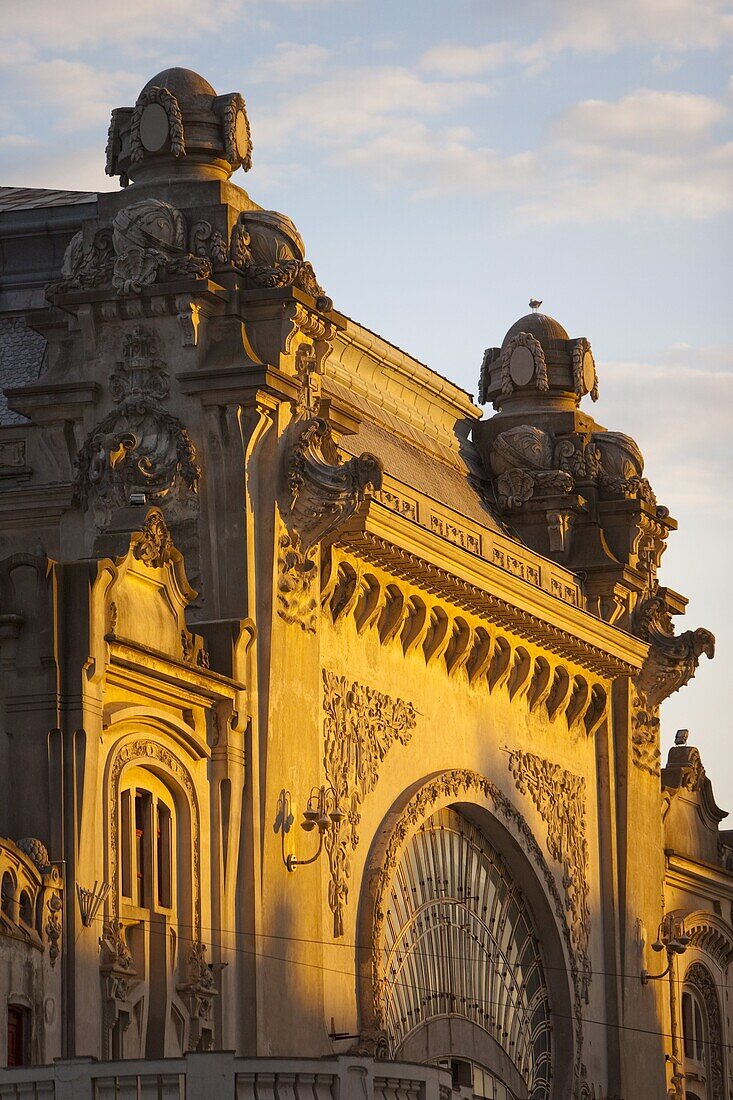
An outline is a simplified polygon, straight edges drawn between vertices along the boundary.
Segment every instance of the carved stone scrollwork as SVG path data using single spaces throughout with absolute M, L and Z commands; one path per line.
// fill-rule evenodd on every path
M 509 769 L 520 792 L 531 797 L 547 828 L 546 846 L 550 854 L 563 868 L 563 888 L 572 931 L 583 978 L 584 994 L 587 1001 L 591 972 L 588 950 L 590 931 L 589 886 L 588 882 L 589 856 L 585 827 L 586 813 L 586 786 L 584 778 L 576 775 L 547 760 L 528 752 L 512 751 L 509 755 Z
M 146 517 L 145 523 L 138 537 L 134 540 L 133 549 L 133 554 L 135 558 L 152 568 L 158 568 L 170 562 L 173 548 L 173 542 L 162 513 L 159 509 L 150 509 Z
M 100 972 L 102 980 L 103 1000 L 103 1029 L 105 1056 L 110 1057 L 111 1033 L 120 1020 L 124 1021 L 124 1030 L 129 1025 L 131 1017 L 130 1010 L 131 995 L 138 984 L 131 953 L 126 941 L 124 924 L 118 919 L 113 918 L 103 923 L 102 935 L 99 939 L 100 953 Z
M 637 605 L 632 616 L 632 629 L 639 637 L 650 643 L 650 649 L 642 668 L 632 681 L 632 755 L 636 766 L 655 775 L 659 774 L 659 705 L 672 694 L 687 684 L 694 677 L 702 654 L 712 660 L 715 653 L 715 637 L 708 629 L 698 628 L 675 635 L 670 612 L 660 587 L 655 584 L 650 594 Z
M 223 103 L 222 116 L 225 153 L 226 158 L 233 167 L 241 166 L 242 170 L 246 172 L 250 170 L 252 163 L 252 143 L 251 132 L 244 99 L 240 93 L 233 93 L 225 97 L 219 97 Z
M 576 394 L 581 397 L 588 392 L 595 403 L 599 397 L 599 387 L 597 371 L 591 348 L 590 342 L 585 338 L 581 338 L 573 342 L 571 355 L 574 387 Z
M 110 388 L 117 407 L 103 419 L 86 440 L 76 459 L 75 497 L 85 508 L 93 501 L 104 507 L 128 504 L 132 493 L 143 494 L 148 501 L 163 498 L 175 490 L 196 494 L 201 471 L 197 461 L 195 447 L 180 420 L 168 412 L 161 403 L 169 391 L 169 378 L 165 364 L 157 358 L 154 336 L 138 326 L 123 341 L 123 358 L 111 375 Z
M 417 713 L 412 703 L 395 698 L 323 668 L 324 752 L 325 777 L 336 792 L 339 807 L 347 815 L 340 828 L 326 832 L 325 843 L 330 865 L 329 904 L 334 920 L 334 937 L 343 935 L 343 911 L 348 898 L 350 875 L 350 853 L 356 850 L 359 842 L 360 807 L 364 799 L 377 785 L 383 760 L 393 745 L 398 742 L 403 745 L 409 743 L 416 725 Z
M 288 431 L 285 456 L 285 486 L 280 508 L 287 532 L 280 540 L 278 574 L 279 613 L 287 621 L 298 621 L 307 630 L 315 629 L 314 617 L 318 602 L 310 587 L 318 571 L 314 551 L 322 540 L 347 522 L 373 490 L 381 488 L 382 476 L 381 461 L 367 452 L 342 463 L 327 421 L 306 412 L 295 417 Z
M 86 288 L 91 289 L 110 284 L 114 272 L 115 256 L 111 228 L 101 228 L 95 234 L 90 247 L 85 250 L 83 231 L 79 230 L 71 240 L 65 252 L 59 281 L 48 286 L 46 292 L 49 297 L 56 293 Z
M 195 256 L 186 250 L 186 230 L 184 217 L 178 210 L 161 200 L 149 198 L 124 208 L 116 215 L 113 224 L 113 241 L 116 257 L 112 282 L 114 289 L 121 294 L 139 294 L 142 288 L 158 281 L 160 277 L 187 276 L 206 278 L 211 274 L 211 260 L 202 256 Z
M 495 441 L 491 454 L 492 471 L 496 476 L 496 489 L 499 506 L 508 510 L 517 510 L 540 490 L 545 494 L 562 494 L 571 492 L 574 486 L 573 476 L 565 470 L 553 468 L 553 451 L 551 437 L 543 431 L 530 425 L 521 425 L 501 433 Z
M 189 1018 L 188 1051 L 209 1050 L 213 1044 L 213 1002 L 217 992 L 212 971 L 206 960 L 207 948 L 203 942 L 197 940 L 192 942 L 188 958 L 188 980 L 176 988 L 187 1006 Z
M 194 255 L 207 258 L 217 264 L 226 264 L 229 258 L 229 248 L 226 240 L 220 231 L 212 226 L 209 221 L 199 221 L 192 228 L 190 238 L 190 249 Z

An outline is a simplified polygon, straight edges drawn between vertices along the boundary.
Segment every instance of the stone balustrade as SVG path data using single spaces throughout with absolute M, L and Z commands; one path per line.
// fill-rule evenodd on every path
M 319 1059 L 241 1058 L 226 1052 L 191 1053 L 181 1058 L 101 1062 L 84 1058 L 55 1061 L 53 1065 L 0 1070 L 0 1100 L 439 1100 L 450 1093 L 450 1075 L 434 1067 L 345 1056 Z

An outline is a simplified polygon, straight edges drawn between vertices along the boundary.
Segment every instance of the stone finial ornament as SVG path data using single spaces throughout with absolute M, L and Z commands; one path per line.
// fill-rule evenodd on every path
M 237 92 L 219 95 L 205 79 L 191 70 L 175 67 L 160 72 L 145 85 L 133 107 L 118 108 L 113 111 L 108 134 L 106 169 L 108 176 L 119 176 L 123 187 L 130 182 L 147 182 L 175 177 L 194 179 L 228 179 L 239 166 L 246 172 L 251 166 L 252 142 L 244 98 Z
M 488 348 L 484 354 L 479 383 L 479 399 L 481 403 L 493 402 L 495 409 L 517 412 L 526 407 L 533 407 L 537 402 L 537 390 L 543 395 L 539 403 L 557 409 L 575 409 L 587 393 L 594 402 L 599 397 L 597 372 L 589 341 L 585 337 L 571 339 L 561 324 L 553 318 L 537 311 L 542 302 L 533 298 L 530 303 L 533 311 L 520 319 L 508 330 L 500 348 Z

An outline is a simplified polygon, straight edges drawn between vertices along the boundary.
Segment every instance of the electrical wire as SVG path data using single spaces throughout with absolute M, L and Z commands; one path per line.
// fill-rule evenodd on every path
M 222 951 L 251 957 L 266 959 L 311 969 L 349 979 L 358 979 L 359 973 L 355 970 L 334 968 L 306 960 L 271 954 L 250 948 L 218 945 Z M 671 1032 L 599 1020 L 581 1015 L 580 1022 L 608 1030 L 624 1031 L 673 1040 Z M 327 945 L 328 941 L 313 940 L 303 937 L 288 937 L 284 936 L 268 937 L 268 933 L 253 933 L 228 930 L 230 935 L 242 935 L 281 939 L 318 945 Z M 426 995 L 433 995 L 434 991 L 428 988 L 405 982 L 391 982 L 392 985 Z M 156 929 L 148 918 L 136 918 L 135 924 L 148 924 L 149 935 L 169 936 L 165 929 Z M 505 1001 L 494 1001 L 484 998 L 474 998 L 471 1002 L 496 1008 L 505 1006 Z M 720 1047 L 728 1050 L 733 1049 L 733 1044 L 705 1039 L 696 1041 L 710 1047 Z M 550 1017 L 576 1022 L 577 1016 L 550 1009 Z M 426 953 L 426 957 L 439 957 L 453 960 L 454 956 Z M 104 923 L 104 918 L 97 916 L 94 921 Z M 555 968 L 569 974 L 567 968 Z M 191 924 L 178 926 L 192 928 Z M 685 984 L 678 979 L 677 984 Z

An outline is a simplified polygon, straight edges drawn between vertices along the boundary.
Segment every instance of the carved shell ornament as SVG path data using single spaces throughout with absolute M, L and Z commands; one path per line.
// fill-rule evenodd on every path
M 182 214 L 169 204 L 157 199 L 145 199 L 121 210 L 114 219 L 112 240 L 116 257 L 112 282 L 115 289 L 121 294 L 140 293 L 142 287 L 153 284 L 162 272 L 168 275 L 191 275 L 198 278 L 208 277 L 211 272 L 211 262 L 207 257 L 194 256 L 186 250 L 185 221 Z

